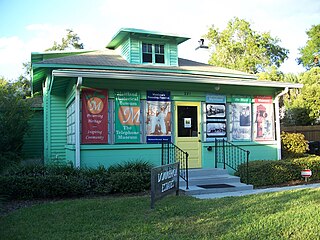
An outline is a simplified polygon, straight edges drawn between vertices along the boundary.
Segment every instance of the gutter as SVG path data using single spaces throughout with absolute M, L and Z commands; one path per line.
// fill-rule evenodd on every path
M 80 92 L 82 84 L 82 77 L 78 77 L 77 83 L 76 85 L 75 104 L 75 164 L 76 168 L 80 168 L 81 158 L 80 151 L 81 153 L 80 144 Z
M 108 71 L 110 72 L 102 71 L 93 71 L 61 70 L 53 70 L 53 75 L 61 77 L 78 77 L 80 76 L 84 78 L 105 78 L 121 80 L 129 80 L 152 81 L 161 81 L 172 82 L 191 83 L 214 84 L 229 85 L 248 86 L 252 86 L 282 88 L 301 88 L 304 86 L 302 84 L 281 82 L 268 81 L 250 80 L 245 80 L 237 79 L 229 77 L 213 76 L 194 75 L 188 74 L 183 75 L 173 74 L 162 74 L 138 72 Z
M 275 101 L 275 106 L 276 130 L 277 148 L 277 152 L 278 160 L 281 160 L 281 138 L 280 121 L 280 114 L 279 101 L 280 97 L 288 93 L 289 89 L 287 86 L 284 90 L 277 95 L 276 94 Z

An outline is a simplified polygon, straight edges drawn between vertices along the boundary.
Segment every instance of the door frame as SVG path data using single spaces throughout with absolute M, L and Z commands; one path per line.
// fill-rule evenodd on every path
M 189 137 L 178 137 L 178 122 L 179 124 L 178 117 L 178 107 L 181 106 L 186 106 L 197 107 L 197 114 L 198 136 L 196 137 L 191 137 L 193 138 L 197 138 L 198 146 L 198 156 L 199 160 L 198 165 L 194 168 L 202 168 L 202 148 L 201 144 L 202 138 L 202 132 L 201 125 L 202 127 L 201 120 L 202 115 L 201 112 L 202 104 L 201 102 L 189 101 L 175 101 L 174 104 L 174 130 L 175 128 L 174 135 L 174 141 L 175 145 L 178 145 L 178 138 L 182 138 L 180 139 L 187 138 L 191 138 Z M 184 150 L 183 147 L 182 150 Z

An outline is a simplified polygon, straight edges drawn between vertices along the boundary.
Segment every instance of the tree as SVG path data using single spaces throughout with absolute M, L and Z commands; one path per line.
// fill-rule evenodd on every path
M 28 127 L 28 121 L 32 114 L 30 107 L 30 103 L 24 99 L 24 94 L 19 91 L 14 83 L 10 83 L 6 80 L 4 78 L 0 78 L 0 137 L 0 170 L 10 162 L 10 161 L 18 159 L 20 154 L 23 143 L 23 137 Z
M 45 50 L 46 51 L 53 51 L 69 49 L 83 49 L 84 47 L 83 43 L 79 43 L 80 39 L 80 38 L 77 33 L 73 33 L 75 32 L 71 29 L 66 29 L 67 33 L 66 37 L 63 37 L 62 40 L 61 44 L 58 44 L 55 40 L 52 47 Z
M 301 48 L 299 48 L 299 51 L 301 56 L 297 60 L 298 64 L 302 64 L 307 70 L 311 69 L 313 67 L 320 67 L 320 24 L 316 25 L 312 25 L 312 27 L 308 30 L 306 32 L 308 36 L 308 39 L 305 46 Z
M 284 81 L 285 76 L 284 76 L 283 72 L 282 72 L 275 67 L 276 66 L 266 67 L 265 71 L 261 72 L 257 74 L 258 76 L 258 80 L 266 80 L 277 81 L 279 82 Z
M 288 50 L 279 46 L 280 39 L 271 37 L 270 32 L 261 33 L 261 34 L 251 29 L 250 23 L 242 19 L 234 18 L 228 22 L 227 28 L 220 32 L 219 29 L 213 26 L 209 28 L 208 32 L 205 36 L 209 41 L 209 46 L 214 47 L 214 51 L 210 57 L 209 64 L 238 70 L 255 74 L 263 71 L 268 67 L 274 66 L 279 67 L 288 56 L 289 50 Z
M 306 72 L 301 74 L 299 82 L 304 84 L 304 85 L 300 92 L 294 90 L 290 90 L 290 94 L 284 100 L 287 111 L 284 123 L 293 123 L 290 125 L 302 125 L 319 124 L 320 120 L 320 67 L 314 67 Z

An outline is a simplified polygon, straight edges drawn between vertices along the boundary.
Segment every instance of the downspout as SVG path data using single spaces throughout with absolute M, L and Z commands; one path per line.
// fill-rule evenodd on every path
M 281 139 L 280 122 L 280 114 L 279 101 L 280 97 L 288 93 L 289 89 L 287 86 L 284 90 L 275 97 L 275 104 L 276 122 L 276 132 L 277 146 L 278 160 L 281 160 Z
M 81 152 L 80 145 L 80 91 L 82 84 L 82 77 L 78 77 L 77 83 L 76 86 L 75 105 L 75 164 L 76 168 L 80 168 L 80 150 Z

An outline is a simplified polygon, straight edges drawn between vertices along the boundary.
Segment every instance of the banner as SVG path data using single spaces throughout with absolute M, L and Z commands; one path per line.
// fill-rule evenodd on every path
M 253 136 L 254 140 L 259 141 L 270 140 L 274 140 L 274 120 L 273 103 L 272 96 L 257 96 L 254 98 L 253 113 Z
M 205 141 L 214 141 L 216 137 L 217 138 L 222 138 L 226 137 L 227 133 L 226 122 L 226 95 L 208 94 L 206 97 L 205 113 L 204 116 L 206 124 L 205 125 L 205 130 L 206 134 L 204 138 Z
M 146 127 L 147 143 L 158 143 L 163 140 L 167 141 L 171 141 L 171 132 L 172 134 L 171 125 L 171 109 L 170 92 L 162 91 L 147 91 L 147 98 L 146 117 L 147 121 Z
M 108 97 L 107 90 L 83 89 L 82 92 L 82 144 L 103 144 L 108 143 Z
M 232 96 L 231 101 L 230 110 L 229 108 L 230 130 L 230 140 L 233 141 L 246 141 L 251 140 L 251 130 L 252 132 L 251 123 L 251 97 L 241 96 Z
M 116 113 L 115 120 L 115 143 L 140 143 L 140 96 L 138 92 L 134 91 L 115 91 L 115 115 Z

